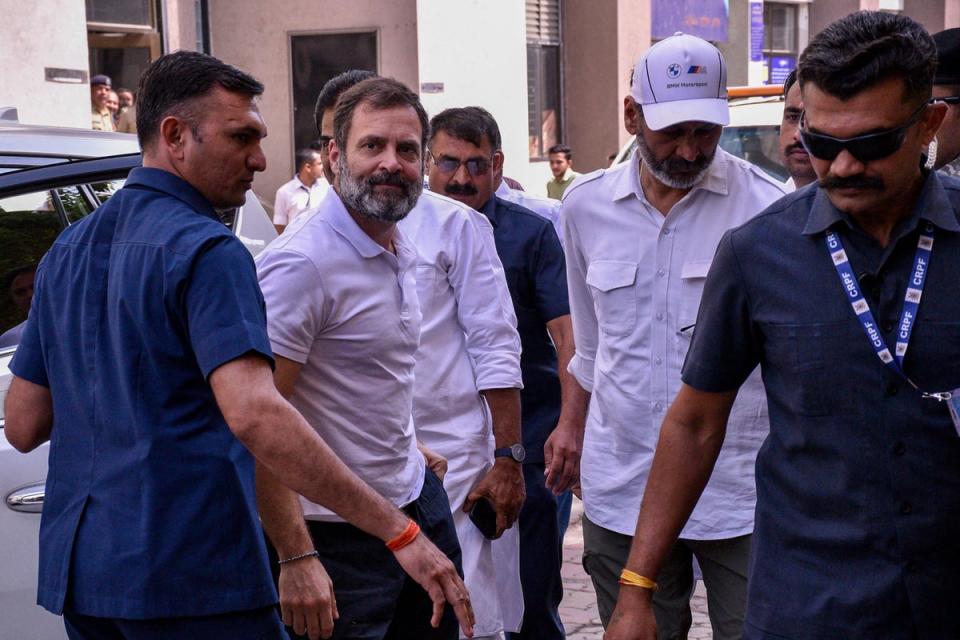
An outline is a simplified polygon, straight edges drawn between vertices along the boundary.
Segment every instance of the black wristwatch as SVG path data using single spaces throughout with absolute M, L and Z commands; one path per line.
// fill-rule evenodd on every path
M 494 453 L 494 457 L 509 457 L 521 464 L 525 459 L 526 454 L 525 449 L 522 444 L 518 443 L 507 447 L 495 449 Z

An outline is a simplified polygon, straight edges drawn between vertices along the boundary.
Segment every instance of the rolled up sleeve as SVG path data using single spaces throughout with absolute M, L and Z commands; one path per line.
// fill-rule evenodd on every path
M 465 219 L 458 235 L 457 252 L 453 257 L 447 276 L 457 301 L 458 318 L 465 335 L 467 351 L 474 366 L 477 387 L 479 391 L 502 388 L 522 388 L 520 361 L 520 340 L 503 269 L 496 254 L 489 252 L 480 222 Z
M 585 390 L 593 392 L 595 360 L 598 340 L 598 324 L 594 308 L 593 299 L 586 282 L 587 267 L 582 254 L 579 234 L 568 206 L 563 205 L 561 217 L 566 242 L 564 246 L 568 294 L 576 347 L 574 356 L 568 366 L 568 370 Z

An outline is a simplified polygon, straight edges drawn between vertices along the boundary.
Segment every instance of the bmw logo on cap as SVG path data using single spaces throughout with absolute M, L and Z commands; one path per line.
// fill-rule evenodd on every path
M 682 68 L 679 63 L 672 63 L 667 68 L 667 76 L 672 79 L 678 78 L 681 73 Z

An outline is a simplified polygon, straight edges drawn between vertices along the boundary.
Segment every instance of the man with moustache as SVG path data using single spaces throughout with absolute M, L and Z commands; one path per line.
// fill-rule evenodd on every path
M 960 568 L 960 424 L 956 414 L 960 389 L 960 298 L 955 293 L 960 264 L 960 187 L 919 164 L 944 115 L 945 105 L 929 103 L 937 56 L 934 41 L 918 22 L 898 14 L 862 11 L 833 22 L 813 38 L 800 57 L 798 74 L 805 110 L 800 132 L 819 180 L 818 186 L 790 194 L 722 238 L 705 288 L 697 328 L 683 371 L 683 384 L 663 424 L 625 575 L 633 585 L 653 579 L 710 474 L 727 427 L 727 417 L 741 383 L 760 365 L 770 406 L 770 432 L 756 462 L 757 503 L 744 638 L 788 639 L 960 638 L 960 591 L 952 587 Z M 606 640 L 655 638 L 650 588 L 623 587 Z
M 268 133 L 256 103 L 264 86 L 244 72 L 202 53 L 181 51 L 158 58 L 141 77 L 138 135 L 145 165 L 130 172 L 124 188 L 90 215 L 63 231 L 28 281 L 33 306 L 10 370 L 15 374 L 6 397 L 4 436 L 24 453 L 50 440 L 51 456 L 40 535 L 39 604 L 63 617 L 70 639 L 245 638 L 277 639 L 283 636 L 255 502 L 254 460 L 291 488 L 332 509 L 395 550 L 387 561 L 400 564 L 428 589 L 440 608 L 447 598 L 470 629 L 469 603 L 452 562 L 412 526 L 410 518 L 356 477 L 277 390 L 270 371 L 274 361 L 267 335 L 267 320 L 252 257 L 216 213 L 242 204 L 255 174 L 266 167 L 260 140 Z M 318 564 L 313 553 L 303 549 L 288 562 Z M 321 628 L 311 624 L 311 635 L 318 637 Z
M 496 249 L 503 264 L 517 320 L 522 347 L 521 366 L 523 376 L 522 409 L 523 446 L 514 459 L 522 463 L 527 498 L 520 514 L 520 571 L 524 603 L 524 620 L 520 633 L 508 634 L 510 638 L 545 640 L 565 637 L 558 610 L 562 594 L 560 571 L 561 551 L 555 494 L 569 489 L 576 481 L 586 401 L 584 392 L 566 371 L 566 362 L 574 355 L 561 245 L 550 222 L 534 213 L 497 197 L 494 192 L 503 164 L 500 133 L 494 117 L 478 106 L 444 110 L 431 120 L 429 189 L 449 196 L 483 213 L 493 226 Z
M 461 554 L 446 496 L 440 480 L 419 451 L 412 420 L 415 356 L 420 335 L 421 313 L 416 284 L 417 251 L 397 225 L 415 205 L 421 193 L 427 118 L 417 96 L 394 79 L 371 78 L 346 91 L 337 102 L 328 156 L 336 175 L 334 191 L 321 202 L 311 217 L 275 240 L 257 259 L 258 274 L 266 303 L 271 345 L 276 356 L 275 384 L 346 464 L 381 495 L 406 512 L 419 527 L 459 567 Z M 264 527 L 283 561 L 279 574 L 280 591 L 295 594 L 293 603 L 281 601 L 285 621 L 298 635 L 308 628 L 311 638 L 332 632 L 334 638 L 457 639 L 457 622 L 452 612 L 434 604 L 421 587 L 408 579 L 379 540 L 344 522 L 331 511 L 284 488 L 264 469 L 258 469 L 258 501 Z M 472 635 L 472 613 L 462 626 L 465 635 Z
M 562 212 L 571 307 L 577 351 L 570 368 L 584 388 L 592 392 L 581 467 L 585 567 L 596 589 L 601 621 L 607 626 L 621 585 L 621 577 L 664 414 L 680 386 L 680 370 L 696 325 L 704 280 L 723 232 L 747 221 L 784 193 L 783 185 L 752 165 L 718 148 L 722 127 L 729 123 L 724 59 L 716 47 L 694 36 L 678 34 L 654 44 L 634 66 L 630 94 L 623 99 L 626 130 L 637 139 L 637 150 L 628 162 L 584 176 L 566 191 Z M 742 388 L 712 482 L 660 571 L 653 606 L 663 638 L 684 638 L 692 622 L 689 603 L 694 587 L 693 556 L 699 561 L 707 591 L 714 638 L 739 638 L 746 601 L 746 578 L 755 495 L 752 465 L 767 429 L 766 408 L 759 374 Z
M 112 89 L 112 82 L 109 76 L 101 74 L 97 74 L 90 78 L 92 130 L 115 131 L 115 126 L 112 112 L 108 107 L 108 103 Z
M 814 171 L 807 152 L 804 148 L 799 136 L 799 126 L 803 111 L 800 88 L 796 81 L 797 73 L 795 69 L 788 76 L 784 84 L 784 108 L 779 135 L 779 148 L 781 159 L 791 177 L 786 184 L 787 189 L 791 191 L 805 186 L 816 181 L 817 177 Z

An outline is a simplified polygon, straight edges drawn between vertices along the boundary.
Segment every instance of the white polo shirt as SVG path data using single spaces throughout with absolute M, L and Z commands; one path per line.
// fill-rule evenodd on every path
M 551 222 L 555 229 L 562 245 L 564 241 L 564 235 L 561 220 L 561 201 L 554 199 L 535 196 L 524 191 L 511 189 L 504 180 L 496 190 L 495 195 L 507 201 L 531 210 L 538 215 L 547 219 Z
M 421 317 L 415 281 L 417 253 L 401 230 L 394 235 L 395 255 L 379 246 L 355 223 L 335 191 L 331 191 L 312 216 L 275 239 L 256 259 L 258 274 L 267 309 L 268 329 L 274 353 L 303 365 L 290 401 L 350 469 L 398 508 L 419 497 L 426 463 L 417 449 L 412 417 L 415 356 L 419 340 Z M 300 497 L 307 519 L 343 521 L 329 510 Z
M 310 188 L 306 185 L 295 175 L 294 178 L 280 187 L 276 193 L 273 220 L 274 225 L 288 226 L 301 213 L 317 206 L 326 194 L 329 188 L 329 183 L 323 178 L 316 180 Z
M 461 509 L 468 494 L 493 465 L 494 442 L 489 415 L 480 391 L 501 388 L 521 388 L 520 340 L 503 269 L 495 251 L 492 226 L 485 216 L 447 197 L 425 190 L 414 209 L 398 226 L 418 249 L 417 286 L 423 318 L 415 374 L 414 416 L 417 435 L 422 442 L 448 459 L 448 470 L 444 482 L 461 546 L 465 580 L 470 592 L 476 617 L 475 632 L 480 637 L 518 628 L 522 618 L 522 593 L 519 580 L 518 527 L 513 527 L 491 545 Z M 500 565 L 493 561 L 492 545 L 506 547 Z
M 726 230 L 746 222 L 784 194 L 784 186 L 750 164 L 719 149 L 706 177 L 664 216 L 647 201 L 640 184 L 636 152 L 629 162 L 579 178 L 566 192 L 562 209 L 569 295 L 577 351 L 568 369 L 592 395 L 581 463 L 581 481 L 586 516 L 600 526 L 632 537 L 662 421 L 681 384 L 680 373 L 696 321 L 703 285 L 718 243 Z M 730 417 L 725 440 L 713 474 L 680 537 L 690 539 L 727 539 L 752 532 L 755 502 L 754 463 L 759 448 L 769 429 L 765 393 L 757 370 L 741 388 Z

